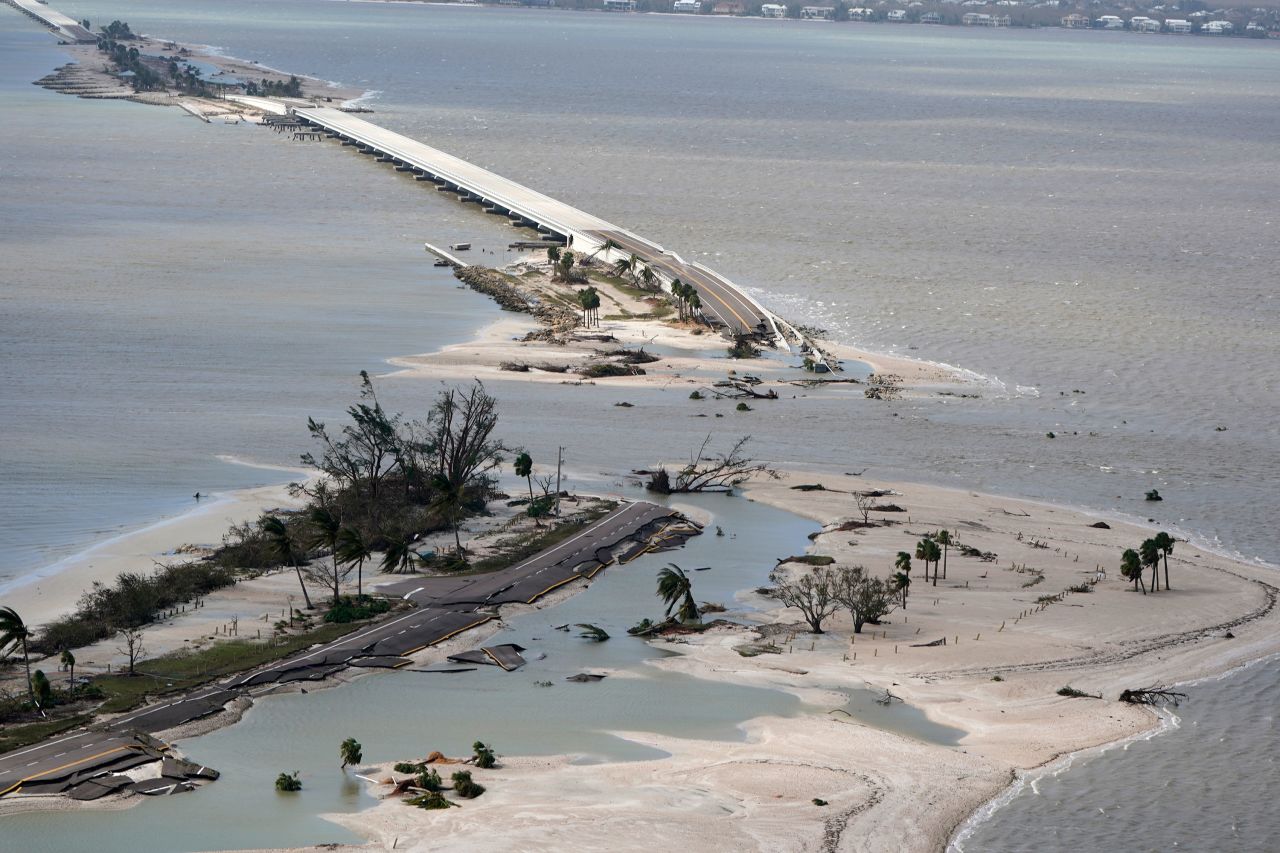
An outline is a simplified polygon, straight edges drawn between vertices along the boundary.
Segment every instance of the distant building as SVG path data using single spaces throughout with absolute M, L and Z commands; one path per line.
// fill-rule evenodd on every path
M 907 12 L 904 10 L 896 9 L 888 12 L 886 19 L 891 22 L 907 22 Z
M 763 4 L 761 7 L 761 16 L 768 18 L 785 18 L 787 13 L 787 6 L 780 4 Z
M 971 12 L 963 15 L 961 20 L 963 25 L 968 26 L 1007 27 L 1011 24 L 1011 19 L 1009 15 L 1000 16 L 983 13 L 977 13 Z
M 1087 16 L 1078 13 L 1074 13 L 1061 18 L 1061 24 L 1063 28 L 1089 28 L 1093 25 L 1091 19 Z
M 1168 32 L 1179 34 L 1186 34 L 1192 32 L 1192 26 L 1190 22 L 1184 19 L 1166 19 L 1165 26 Z
M 722 0 L 722 2 L 717 2 L 713 8 L 713 14 L 720 15 L 742 15 L 745 11 L 745 4 L 736 0 Z
M 1234 33 L 1234 24 L 1228 21 L 1212 21 L 1204 26 L 1203 31 L 1208 34 L 1215 35 L 1228 35 Z
M 634 12 L 636 9 L 636 0 L 603 0 L 603 10 L 607 12 Z
M 678 13 L 697 14 L 701 12 L 701 4 L 700 0 L 675 0 L 673 7 L 673 11 Z
M 1134 16 L 1129 21 L 1129 27 L 1131 31 L 1148 33 L 1155 32 L 1160 32 L 1162 26 L 1160 21 L 1144 16 Z
M 1124 28 L 1124 21 L 1120 17 L 1113 15 L 1104 15 L 1097 18 L 1094 24 L 1096 28 L 1118 30 Z
M 824 20 L 830 20 L 834 18 L 834 7 L 826 6 L 804 6 L 801 11 L 801 18 L 805 19 Z
M 921 15 L 919 21 L 923 24 L 941 24 L 943 21 L 942 15 L 937 12 L 929 12 Z
M 849 16 L 851 20 L 870 20 L 874 15 L 874 10 L 863 7 L 856 7 L 849 10 Z

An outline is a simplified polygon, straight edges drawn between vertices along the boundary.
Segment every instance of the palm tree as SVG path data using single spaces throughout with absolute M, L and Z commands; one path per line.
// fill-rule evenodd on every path
M 634 284 L 643 261 L 636 254 L 632 253 L 629 257 L 618 260 L 613 266 L 617 275 L 621 276 L 625 274 L 631 278 Z
M 601 299 L 597 290 L 593 287 L 587 287 L 586 306 L 590 314 L 591 319 L 594 325 L 599 326 L 598 310 L 601 304 Z
M 62 651 L 60 658 L 60 663 L 69 670 L 68 686 L 68 690 L 71 695 L 75 693 L 74 670 L 76 662 L 74 654 L 68 649 Z
M 459 559 L 465 559 L 465 553 L 460 540 L 460 525 L 466 502 L 466 486 L 461 484 L 455 485 L 446 477 L 438 474 L 431 481 L 436 496 L 430 507 L 440 514 L 451 526 L 455 536 L 456 553 Z
M 411 573 L 415 571 L 415 562 L 418 558 L 413 548 L 414 537 L 408 534 L 390 537 L 381 565 L 381 571 L 394 574 Z
M 1142 566 L 1152 570 L 1153 583 L 1151 588 L 1153 592 L 1159 590 L 1159 577 L 1158 572 L 1161 556 L 1161 552 L 1154 539 L 1146 539 L 1139 548 L 1139 555 Z
M 354 527 L 343 527 L 339 532 L 337 542 L 337 551 L 339 559 L 345 564 L 355 563 L 357 568 L 357 601 L 362 600 L 362 569 L 363 563 L 372 557 L 372 543 L 364 537 L 360 530 Z
M 680 318 L 682 321 L 686 319 L 687 299 L 687 287 L 679 278 L 675 278 L 671 283 L 670 290 L 677 303 Z
M 929 547 L 930 543 L 928 539 L 920 539 L 917 544 L 914 555 L 916 559 L 921 560 L 924 564 L 924 580 L 928 584 L 929 574 L 930 551 Z
M 700 313 L 702 305 L 699 293 L 690 286 L 690 292 L 688 298 L 688 302 L 691 313 L 696 314 Z
M 678 620 L 685 623 L 699 621 L 701 615 L 691 592 L 691 581 L 681 568 L 673 563 L 658 572 L 657 595 L 667 605 L 666 616 L 671 617 L 674 610 Z
M 6 654 L 16 648 L 20 648 L 22 653 L 26 675 L 29 697 L 33 705 L 37 704 L 31 680 L 31 673 L 27 642 L 30 637 L 31 633 L 17 612 L 9 607 L 0 607 L 0 652 Z
M 611 238 L 608 238 L 588 256 L 593 259 L 599 254 L 603 253 L 607 256 L 610 251 L 621 249 L 621 246 Z
M 1174 551 L 1175 540 L 1166 531 L 1160 531 L 1154 538 L 1154 542 L 1156 546 L 1162 552 L 1164 564 L 1165 586 L 1166 591 L 1170 589 L 1168 575 L 1168 566 L 1167 557 Z
M 560 259 L 560 247 L 553 245 L 547 248 L 547 257 L 553 266 L 553 270 L 558 267 L 558 263 Z
M 1120 571 L 1122 576 L 1133 581 L 1135 585 L 1135 592 L 1141 583 L 1144 596 L 1146 593 L 1145 584 L 1142 580 L 1142 568 L 1139 553 L 1133 549 L 1128 549 L 1123 552 Z
M 333 572 L 327 580 L 332 580 L 333 605 L 337 606 L 340 596 L 340 573 L 338 569 L 338 539 L 342 527 L 340 519 L 335 513 L 325 506 L 316 506 L 309 511 L 308 516 L 311 532 L 310 540 L 312 547 L 324 547 L 330 551 Z
M 893 586 L 895 590 L 900 592 L 901 598 L 902 608 L 907 610 L 907 604 L 908 592 L 911 581 L 909 573 L 902 571 L 898 571 L 892 577 Z
M 910 553 L 903 551 L 899 551 L 896 556 L 894 567 L 899 571 L 903 572 L 909 576 L 912 568 L 911 557 Z
M 650 266 L 645 265 L 639 276 L 640 281 L 648 290 L 657 290 L 658 278 Z
M 349 737 L 340 744 L 340 756 L 342 759 L 342 768 L 345 769 L 349 765 L 359 764 L 362 760 L 362 746 L 354 737 Z
M 937 532 L 934 537 L 934 541 L 942 546 L 942 576 L 945 580 L 947 576 L 946 568 L 947 564 L 946 558 L 948 550 L 952 542 L 949 531 L 944 529 Z
M 514 473 L 518 476 L 525 476 L 527 480 L 530 499 L 530 514 L 532 515 L 534 500 L 531 477 L 532 471 L 532 460 L 530 455 L 526 452 L 521 452 L 516 458 L 514 462 Z
M 270 549 L 278 559 L 294 567 L 302 592 L 306 608 L 309 610 L 313 608 L 303 577 L 291 533 L 283 520 L 276 516 L 264 515 L 259 521 L 259 528 L 266 535 Z

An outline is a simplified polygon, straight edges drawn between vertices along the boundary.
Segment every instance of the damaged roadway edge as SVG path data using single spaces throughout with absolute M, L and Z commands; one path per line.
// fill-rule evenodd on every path
M 574 536 L 515 565 L 489 574 L 465 577 L 416 577 L 379 587 L 381 593 L 401 596 L 415 608 L 329 643 L 176 699 L 129 713 L 92 729 L 0 756 L 0 794 L 65 793 L 74 798 L 89 800 L 126 790 L 149 795 L 165 795 L 193 789 L 196 782 L 217 779 L 217 772 L 167 755 L 168 745 L 147 734 L 162 731 L 223 711 L 225 706 L 253 688 L 299 681 L 317 681 L 351 666 L 397 668 L 410 662 L 406 656 L 496 618 L 500 604 L 532 604 L 550 592 L 577 580 L 593 578 L 611 563 L 625 564 L 645 553 L 678 547 L 702 528 L 673 509 L 642 501 L 624 504 Z M 137 782 L 121 771 L 162 761 L 160 777 Z M 501 654 L 505 664 L 519 666 L 515 659 Z

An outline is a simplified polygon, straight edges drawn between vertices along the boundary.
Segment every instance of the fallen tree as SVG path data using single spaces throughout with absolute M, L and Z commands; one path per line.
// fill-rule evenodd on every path
M 668 494 L 712 491 L 729 492 L 735 487 L 760 474 L 775 478 L 779 476 L 777 471 L 745 454 L 744 450 L 751 436 L 744 436 L 735 442 L 728 453 L 713 457 L 703 457 L 711 438 L 710 433 L 695 453 L 691 455 L 689 464 L 676 473 L 674 479 L 665 466 L 649 473 L 648 490 L 660 494 Z
M 1120 694 L 1119 701 L 1131 704 L 1140 704 L 1153 706 L 1167 704 L 1177 705 L 1188 698 L 1186 693 L 1170 690 L 1157 686 L 1143 688 L 1133 689 L 1126 689 Z

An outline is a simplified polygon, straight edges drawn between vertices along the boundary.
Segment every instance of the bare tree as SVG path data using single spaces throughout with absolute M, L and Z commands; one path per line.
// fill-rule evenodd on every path
M 463 556 L 459 528 L 466 506 L 482 493 L 489 483 L 489 473 L 499 465 L 507 448 L 492 436 L 498 422 L 497 400 L 488 394 L 481 382 L 477 381 L 468 389 L 449 389 L 441 393 L 432 410 L 436 471 L 433 483 L 437 496 L 433 506 L 450 524 L 454 531 L 457 554 Z
M 833 595 L 837 602 L 849 610 L 854 623 L 854 634 L 860 634 L 865 623 L 878 624 L 882 618 L 897 607 L 895 586 L 881 578 L 868 576 L 863 566 L 854 566 L 837 570 L 835 588 Z
M 871 495 L 867 493 L 855 491 L 853 495 L 856 508 L 861 515 L 862 519 L 864 525 L 870 525 L 870 514 L 875 505 L 875 498 Z
M 838 609 L 839 603 L 835 596 L 839 580 L 837 574 L 829 567 L 816 568 L 793 579 L 784 568 L 777 567 L 770 573 L 770 582 L 774 585 L 776 597 L 786 606 L 799 609 L 811 629 L 812 633 L 823 634 L 822 622 Z
M 143 633 L 141 628 L 126 628 L 121 633 L 121 638 L 124 645 L 116 648 L 117 652 L 126 656 L 128 660 L 128 676 L 134 676 L 136 663 L 145 652 L 143 641 Z
M 714 491 L 726 492 L 760 474 L 775 478 L 780 475 L 766 464 L 748 457 L 744 450 L 751 436 L 744 436 L 735 442 L 728 453 L 711 457 L 703 456 L 712 439 L 709 433 L 696 452 L 691 455 L 690 462 L 675 475 L 674 482 L 665 467 L 653 471 L 646 486 L 648 490 L 662 494 Z

